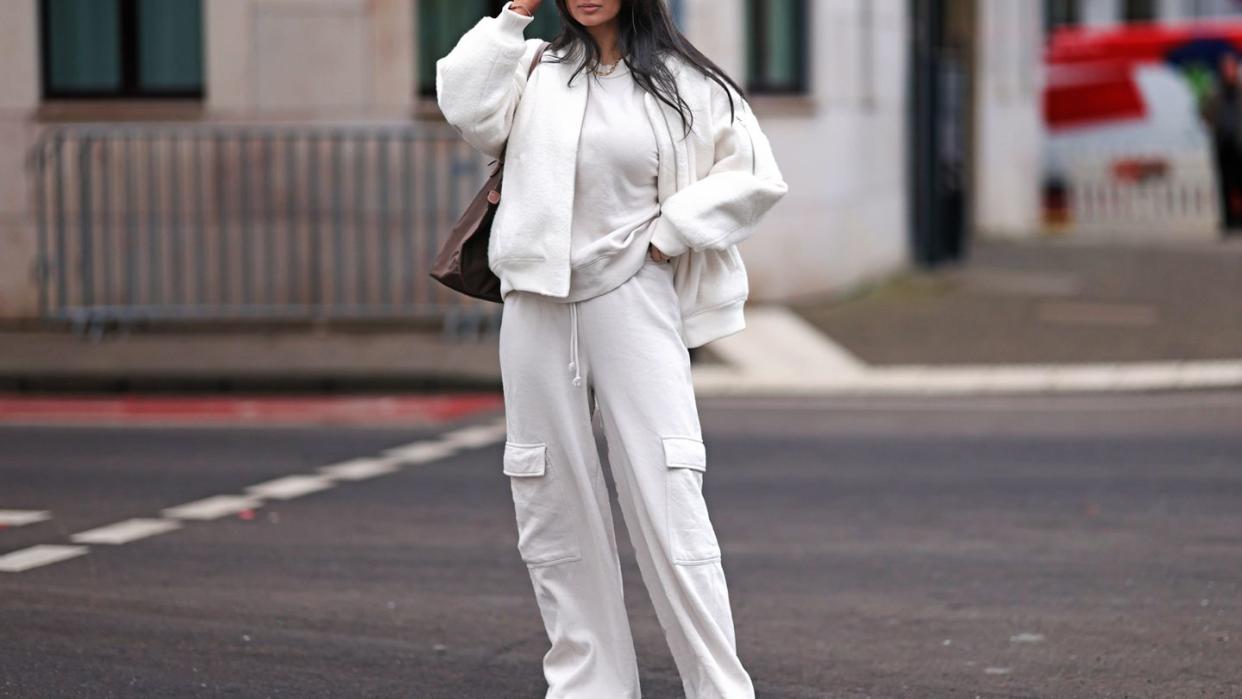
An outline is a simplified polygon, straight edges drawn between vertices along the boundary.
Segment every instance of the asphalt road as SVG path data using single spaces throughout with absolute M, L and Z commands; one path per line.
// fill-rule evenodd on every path
M 1242 697 L 1242 394 L 1207 393 L 1011 399 L 888 400 L 705 400 L 700 403 L 709 460 L 705 489 L 729 576 L 740 650 L 763 697 Z M 501 443 L 493 442 L 376 478 L 353 482 L 122 545 L 91 545 L 86 555 L 17 573 L 0 573 L 0 697 L 540 697 L 544 688 L 539 664 L 546 642 L 526 573 L 518 556 L 508 484 L 500 470 Z M 160 509 L 428 438 L 452 429 L 56 427 L 0 427 L 0 509 L 50 510 L 49 521 L 0 529 L 0 555 L 38 544 L 68 544 L 73 533 L 128 518 L 157 516 Z M 627 588 L 646 698 L 679 697 L 680 684 L 626 542 L 622 541 Z

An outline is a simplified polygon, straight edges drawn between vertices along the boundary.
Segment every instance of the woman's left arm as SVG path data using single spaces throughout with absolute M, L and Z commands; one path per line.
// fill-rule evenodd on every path
M 735 118 L 731 120 L 728 94 L 713 82 L 712 101 L 709 112 L 714 149 L 714 163 L 705 176 L 664 199 L 650 242 L 669 257 L 691 250 L 725 249 L 744 240 L 753 233 L 759 220 L 788 190 L 769 143 L 747 102 L 733 90 Z

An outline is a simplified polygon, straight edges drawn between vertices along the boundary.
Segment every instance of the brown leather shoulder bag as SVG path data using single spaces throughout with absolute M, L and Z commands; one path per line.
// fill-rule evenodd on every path
M 501 303 L 500 280 L 490 268 L 488 261 L 488 247 L 491 227 L 500 199 L 506 141 L 498 159 L 494 160 L 495 167 L 481 189 L 474 197 L 453 227 L 450 234 L 441 247 L 432 265 L 430 276 L 455 291 L 492 302 Z M 537 50 L 529 67 L 528 74 L 533 73 L 549 43 L 545 41 Z

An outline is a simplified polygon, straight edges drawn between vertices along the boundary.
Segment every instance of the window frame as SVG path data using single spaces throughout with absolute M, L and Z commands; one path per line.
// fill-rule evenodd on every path
M 424 85 L 420 67 L 416 71 L 414 93 L 417 99 L 424 100 L 435 100 L 435 89 L 434 80 Z M 686 11 L 685 0 L 668 0 L 668 5 L 678 31 L 685 31 Z M 496 16 L 500 11 L 502 7 L 508 4 L 509 0 L 484 0 L 488 16 Z M 424 48 L 421 44 L 421 33 L 416 32 L 414 39 L 414 51 L 418 61 L 427 60 L 427 55 L 423 53 Z M 540 12 L 543 12 L 545 7 L 549 7 L 551 12 L 556 12 L 553 3 L 549 2 L 541 6 Z M 415 0 L 415 14 L 421 11 L 422 3 Z M 416 21 L 421 21 L 421 16 L 416 16 Z
M 58 89 L 52 83 L 52 53 L 51 0 L 39 0 L 40 74 L 42 99 L 77 100 L 104 100 L 127 99 L 155 100 L 178 99 L 203 99 L 205 95 L 205 73 L 199 77 L 199 87 L 191 89 L 176 89 L 144 88 L 140 82 L 138 0 L 117 0 L 120 83 L 116 89 Z M 204 3 L 200 1 L 199 31 L 205 37 Z M 200 43 L 202 51 L 206 50 L 205 43 Z
M 669 8 L 676 27 L 679 31 L 684 31 L 685 15 L 685 4 L 684 0 L 669 0 Z
M 810 3 L 805 0 L 789 0 L 794 3 L 796 45 L 794 49 L 795 77 L 790 84 L 768 83 L 760 79 L 766 54 L 766 15 L 763 4 L 765 0 L 747 0 L 746 7 L 748 26 L 746 41 L 746 92 L 758 95 L 806 95 L 809 91 L 809 45 Z
M 436 97 L 434 79 L 424 85 L 423 80 L 422 70 L 420 67 L 415 78 L 415 93 L 418 98 L 425 99 L 433 99 Z M 482 0 L 483 10 L 478 19 L 488 16 L 495 17 L 510 0 Z M 421 42 L 422 36 L 421 31 L 414 38 L 415 51 L 419 61 L 428 60 L 430 55 L 425 50 Z M 556 12 L 554 4 L 549 2 L 541 6 L 539 12 Z M 422 2 L 415 1 L 415 13 L 421 12 L 423 7 Z M 421 15 L 416 17 L 415 22 L 421 22 Z M 461 37 L 453 37 L 454 42 Z M 436 57 L 430 59 L 433 63 Z
M 1061 27 L 1073 27 L 1082 25 L 1082 12 L 1078 0 L 1044 0 L 1044 10 L 1045 32 L 1051 34 Z
M 1159 18 L 1160 12 L 1156 0 L 1124 0 L 1121 4 L 1121 17 L 1124 23 L 1142 23 L 1155 21 Z

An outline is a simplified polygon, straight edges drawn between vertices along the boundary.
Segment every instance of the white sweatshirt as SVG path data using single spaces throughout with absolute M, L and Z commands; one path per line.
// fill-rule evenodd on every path
M 481 18 L 436 65 L 437 101 L 445 118 L 477 151 L 496 158 L 507 142 L 503 191 L 491 229 L 488 264 L 501 280 L 501 294 L 515 288 L 560 298 L 568 294 L 571 274 L 571 220 L 578 145 L 586 104 L 586 76 L 580 73 L 569 81 L 577 66 L 558 51 L 548 49 L 540 66 L 530 75 L 527 68 L 543 40 L 522 36 L 532 18 L 503 8 L 494 16 Z M 748 276 L 736 245 L 754 233 L 760 220 L 788 191 L 767 139 L 745 98 L 704 75 L 675 53 L 661 56 L 693 113 L 693 128 L 685 135 L 677 110 L 644 91 L 643 101 L 657 138 L 659 157 L 657 191 L 662 213 L 653 224 L 651 242 L 674 259 L 674 282 L 682 319 L 682 337 L 690 348 L 744 329 L 743 306 L 749 294 Z
M 623 59 L 609 75 L 592 77 L 587 83 L 587 99 L 578 149 L 571 231 L 571 271 L 569 293 L 562 300 L 572 302 L 588 299 L 611 290 L 630 278 L 644 263 L 654 221 L 660 212 L 657 187 L 659 156 L 655 135 L 644 106 L 641 87 L 636 84 Z

